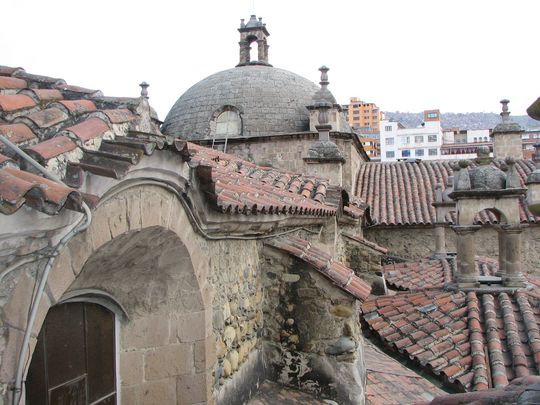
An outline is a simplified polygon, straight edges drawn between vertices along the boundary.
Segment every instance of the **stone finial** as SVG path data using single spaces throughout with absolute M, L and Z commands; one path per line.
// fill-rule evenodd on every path
M 502 104 L 502 112 L 500 113 L 503 122 L 508 122 L 510 113 L 508 107 L 508 103 L 511 102 L 507 99 L 504 99 L 499 102 Z
M 245 19 L 241 19 L 240 29 L 241 28 L 245 28 Z
M 141 87 L 141 91 L 140 96 L 147 99 L 149 98 L 148 95 L 148 90 L 149 84 L 144 81 L 138 85 Z
M 465 160 L 459 160 L 459 171 L 454 172 L 454 191 L 471 190 L 471 185 L 468 171 L 469 161 Z
M 476 163 L 480 165 L 487 165 L 491 163 L 492 159 L 490 156 L 490 149 L 489 147 L 484 145 L 485 146 L 481 146 L 477 147 L 476 152 L 477 154 Z
M 328 72 L 330 69 L 324 65 L 320 67 L 319 70 L 321 73 L 321 78 L 319 84 L 320 84 L 322 89 L 326 89 L 329 83 L 328 78 Z

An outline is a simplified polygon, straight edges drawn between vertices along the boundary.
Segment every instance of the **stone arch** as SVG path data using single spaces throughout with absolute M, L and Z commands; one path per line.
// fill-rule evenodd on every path
M 203 239 L 195 236 L 186 212 L 175 194 L 162 185 L 154 182 L 150 184 L 131 184 L 126 188 L 121 184 L 106 193 L 94 211 L 91 226 L 70 241 L 54 262 L 33 330 L 35 335 L 39 333 L 49 308 L 82 290 L 102 291 L 117 301 L 127 314 L 121 322 L 120 333 L 120 374 L 122 403 L 135 403 L 143 400 L 149 403 L 177 403 L 181 397 L 185 404 L 210 402 L 212 385 L 211 372 L 214 363 L 213 352 L 215 345 L 211 324 L 210 286 L 207 282 L 208 260 L 201 254 Z M 19 282 L 12 297 L 15 301 L 19 295 L 28 295 L 30 283 Z M 10 333 L 8 347 L 17 353 L 21 338 L 20 333 Z M 36 340 L 32 339 L 29 354 L 33 353 Z
M 468 199 L 460 199 L 456 205 L 456 210 L 458 217 L 458 221 L 459 225 L 472 225 L 477 214 L 484 210 L 492 212 L 498 219 L 499 223 L 504 224 L 520 224 L 519 204 L 518 206 L 512 198 L 489 198 L 475 199 L 472 198 Z

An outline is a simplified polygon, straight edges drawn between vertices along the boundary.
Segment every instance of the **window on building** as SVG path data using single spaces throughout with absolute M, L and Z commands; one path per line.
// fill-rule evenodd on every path
M 401 156 L 404 157 L 410 157 L 411 155 L 411 151 L 407 149 L 401 151 Z
M 427 114 L 427 118 L 434 119 L 434 118 L 438 118 L 438 114 L 435 112 L 431 112 Z
M 233 136 L 241 134 L 241 119 L 239 115 L 236 111 L 224 111 L 217 117 L 216 122 L 216 136 Z
M 437 154 L 437 149 L 435 148 L 430 148 L 432 149 L 428 149 L 428 155 L 431 156 L 436 156 Z
M 394 138 L 385 138 L 385 144 L 388 145 L 394 145 Z
M 392 131 L 392 126 L 385 126 L 385 131 Z
M 410 137 L 408 136 L 403 138 L 402 139 L 402 144 L 406 144 L 405 145 L 410 143 Z
M 415 137 L 415 143 L 420 143 L 424 142 L 424 136 L 422 135 L 418 135 L 416 136 Z
M 386 154 L 386 158 L 394 158 L 395 156 L 395 152 L 393 151 L 387 151 Z
M 359 121 L 360 119 L 360 117 L 356 116 L 354 117 L 353 118 L 354 121 Z
M 353 113 L 355 115 L 357 115 L 361 112 L 358 110 L 354 110 Z
M 354 123 L 353 126 L 355 128 L 359 128 L 360 127 L 359 123 Z
M 424 156 L 424 149 L 416 149 L 415 152 L 415 156 Z
M 364 113 L 369 113 L 369 110 L 368 109 L 364 109 Z
M 475 143 L 478 142 L 478 138 L 476 137 L 474 137 L 474 141 Z
M 437 142 L 437 135 L 428 135 L 428 142 Z

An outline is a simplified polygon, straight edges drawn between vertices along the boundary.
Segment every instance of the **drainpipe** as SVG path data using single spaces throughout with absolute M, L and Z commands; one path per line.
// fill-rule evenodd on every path
M 48 278 L 49 273 L 56 258 L 64 247 L 74 236 L 88 228 L 92 220 L 91 210 L 83 200 L 82 207 L 84 211 L 84 215 L 76 226 L 63 237 L 57 244 L 46 263 L 38 288 L 35 299 L 31 304 L 30 313 L 28 318 L 21 349 L 18 360 L 15 382 L 13 388 L 12 405 L 18 405 L 21 399 L 23 376 L 25 365 L 25 359 L 28 354 L 29 341 L 39 306 Z M 47 178 L 59 184 L 65 184 L 57 177 L 48 171 L 36 161 L 5 137 L 0 134 L 0 141 L 10 148 L 26 162 L 43 174 Z M 18 267 L 12 266 L 13 270 Z

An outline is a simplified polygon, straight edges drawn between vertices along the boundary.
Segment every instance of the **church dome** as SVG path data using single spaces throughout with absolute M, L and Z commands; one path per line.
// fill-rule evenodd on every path
M 216 73 L 195 84 L 180 97 L 169 112 L 162 127 L 162 132 L 168 135 L 190 140 L 257 137 L 309 131 L 310 114 L 306 106 L 313 104 L 313 98 L 319 89 L 317 85 L 309 80 L 291 72 L 273 67 L 269 64 L 267 39 L 270 34 L 261 19 L 252 14 L 246 25 L 242 18 L 239 30 L 240 36 L 240 57 L 238 65 L 234 68 Z
M 181 137 L 190 140 L 197 140 L 228 137 L 252 137 L 309 131 L 309 113 L 306 107 L 312 103 L 313 96 L 320 89 L 313 82 L 289 71 L 260 64 L 247 64 L 213 74 L 194 85 L 179 98 L 166 117 L 161 131 L 168 135 Z

